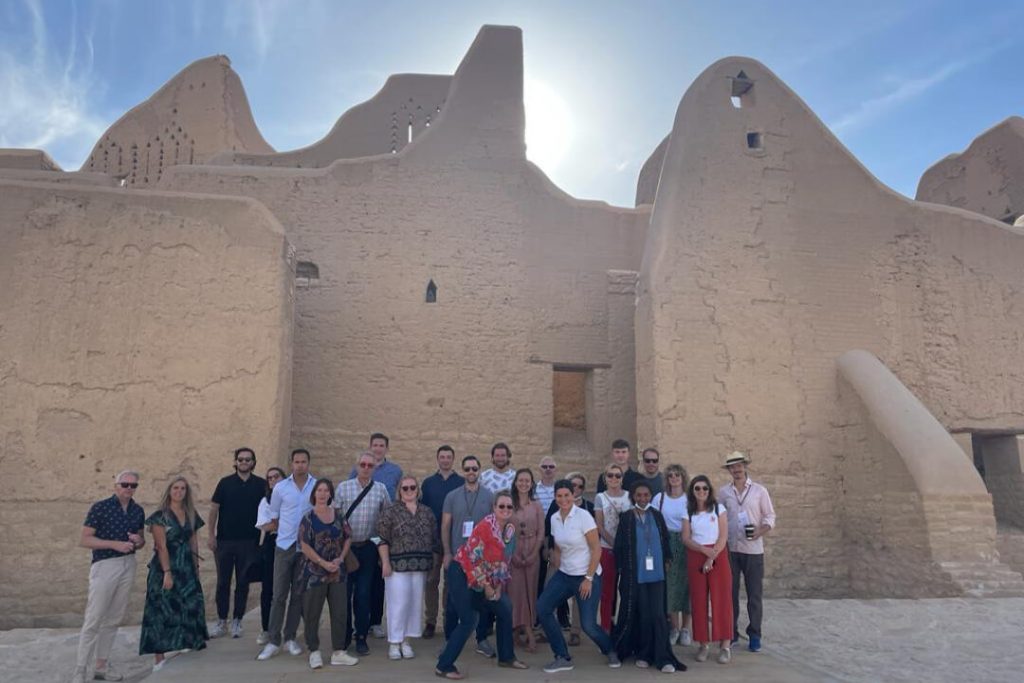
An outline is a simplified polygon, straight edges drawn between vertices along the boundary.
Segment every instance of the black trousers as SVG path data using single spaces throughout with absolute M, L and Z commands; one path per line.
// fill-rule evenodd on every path
M 760 638 L 763 612 L 763 603 L 764 554 L 748 554 L 729 551 L 729 557 L 732 574 L 732 587 L 734 634 L 738 634 L 740 578 L 742 572 L 747 598 L 747 611 L 749 623 L 746 632 L 749 636 Z
M 371 542 L 365 542 L 359 545 L 353 545 L 351 551 L 359 561 L 360 567 L 358 571 L 347 577 L 348 609 L 345 642 L 346 650 L 353 638 L 357 640 L 365 640 L 371 624 L 372 608 L 372 589 L 375 576 L 380 576 L 379 558 L 376 546 Z
M 269 623 L 273 594 L 274 563 L 276 540 L 276 534 L 268 535 L 260 549 L 262 560 L 262 587 L 260 601 L 262 630 L 265 632 L 269 631 Z
M 235 581 L 233 618 L 242 619 L 245 613 L 249 590 L 248 575 L 251 567 L 258 559 L 259 549 L 255 540 L 218 540 L 215 555 L 217 572 L 216 603 L 218 618 L 225 621 L 228 617 L 232 575 Z

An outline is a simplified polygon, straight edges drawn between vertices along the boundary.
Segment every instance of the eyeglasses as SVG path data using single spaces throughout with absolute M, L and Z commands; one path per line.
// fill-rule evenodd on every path
M 118 485 L 123 488 L 128 489 L 137 489 L 139 485 L 138 483 L 124 482 L 119 482 Z
M 606 473 L 605 476 L 606 479 L 610 479 L 612 478 L 619 479 L 620 479 L 624 476 L 620 473 Z
M 359 463 L 359 467 L 365 469 L 369 469 L 374 467 L 374 463 Z
M 463 467 L 463 471 L 466 472 L 477 472 L 479 471 L 479 467 L 475 466 L 465 466 L 467 467 Z
M 693 487 L 693 491 L 696 492 L 705 492 L 710 490 L 708 486 L 699 485 Z
M 417 485 L 403 485 L 402 487 L 401 485 L 401 490 L 406 492 L 415 491 L 418 489 Z
M 659 459 L 654 459 L 644 458 L 643 460 L 645 464 L 655 464 L 659 462 Z
M 541 465 L 540 468 L 542 469 L 549 470 L 553 470 L 557 467 L 554 465 Z
M 495 506 L 497 509 L 508 510 L 514 509 L 512 504 L 499 504 Z

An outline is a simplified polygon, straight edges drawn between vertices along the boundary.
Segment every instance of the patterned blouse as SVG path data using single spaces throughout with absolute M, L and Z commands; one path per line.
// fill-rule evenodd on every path
M 307 544 L 324 560 L 330 562 L 341 555 L 345 541 L 352 536 L 348 526 L 344 521 L 342 513 L 335 510 L 335 520 L 331 523 L 325 523 L 316 514 L 315 510 L 310 510 L 301 520 L 298 532 L 298 540 Z M 324 583 L 337 583 L 345 580 L 346 576 L 345 563 L 341 562 L 338 572 L 329 572 L 323 567 L 303 558 L 302 580 L 305 587 L 311 587 Z
M 411 513 L 403 502 L 397 501 L 383 508 L 377 526 L 377 535 L 381 538 L 381 545 L 387 545 L 393 569 L 397 572 L 429 572 L 433 565 L 433 554 L 441 552 L 440 540 L 436 518 L 430 508 L 421 503 L 417 504 L 416 514 Z
M 507 582 L 510 578 L 508 562 L 514 551 L 516 542 L 516 525 L 508 521 L 501 530 L 493 512 L 483 518 L 474 528 L 472 534 L 456 553 L 454 560 L 460 564 L 467 578 L 467 584 L 472 590 L 482 591 L 485 584 L 496 587 Z

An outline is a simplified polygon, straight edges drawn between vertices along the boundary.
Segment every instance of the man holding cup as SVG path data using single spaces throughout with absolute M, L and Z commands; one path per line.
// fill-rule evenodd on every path
M 738 633 L 740 575 L 743 575 L 747 598 L 749 651 L 757 653 L 761 648 L 761 636 L 764 565 L 764 550 L 763 539 L 775 526 L 776 516 L 768 491 L 764 486 L 749 480 L 747 469 L 750 459 L 745 453 L 735 451 L 726 457 L 723 468 L 729 471 L 732 481 L 720 489 L 720 501 L 728 510 L 729 531 L 728 536 L 729 557 L 732 573 L 732 587 L 734 627 L 733 642 L 739 639 Z

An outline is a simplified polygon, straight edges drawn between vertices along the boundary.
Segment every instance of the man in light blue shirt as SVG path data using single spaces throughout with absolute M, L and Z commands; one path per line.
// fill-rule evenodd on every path
M 270 517 L 277 522 L 277 538 L 274 560 L 273 598 L 268 628 L 270 639 L 258 655 L 257 660 L 266 660 L 277 654 L 281 648 L 283 627 L 284 645 L 291 655 L 296 656 L 302 654 L 302 648 L 295 640 L 302 609 L 302 597 L 300 593 L 300 573 L 296 569 L 302 555 L 297 543 L 299 525 L 304 515 L 312 509 L 311 496 L 316 480 L 309 472 L 310 454 L 306 449 L 295 449 L 291 455 L 292 475 L 275 486 L 271 496 Z

